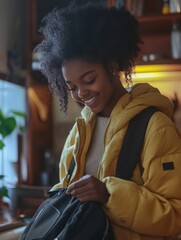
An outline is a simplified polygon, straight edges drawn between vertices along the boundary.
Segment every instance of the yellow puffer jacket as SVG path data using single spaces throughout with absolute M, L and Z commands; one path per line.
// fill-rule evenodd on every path
M 98 178 L 104 182 L 110 194 L 109 199 L 104 208 L 112 224 L 116 240 L 152 240 L 175 239 L 169 236 L 181 235 L 181 139 L 171 119 L 173 109 L 172 105 L 168 99 L 160 94 L 158 90 L 152 87 L 148 84 L 138 84 L 133 87 L 132 91 L 121 98 L 113 109 L 105 134 L 104 143 L 105 150 L 99 167 Z M 138 166 L 135 170 L 133 178 L 129 181 L 124 180 L 114 177 L 118 156 L 127 127 L 130 119 L 149 106 L 156 106 L 160 111 L 155 113 L 151 118 L 147 128 L 141 159 L 144 170 L 142 177 L 141 177 Z M 78 118 L 67 139 L 61 156 L 60 165 L 60 182 L 52 189 L 67 187 L 66 174 L 73 155 L 76 161 L 76 164 L 71 181 L 72 182 L 83 176 L 86 157 L 86 153 L 88 149 L 96 119 L 96 115 L 91 112 L 86 106 L 82 112 L 82 116 Z M 170 165 L 170 169 L 166 168 Z

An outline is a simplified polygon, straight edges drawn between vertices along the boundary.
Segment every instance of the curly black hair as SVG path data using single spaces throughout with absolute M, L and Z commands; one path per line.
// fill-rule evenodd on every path
M 118 71 L 123 72 L 127 80 L 131 80 L 131 74 L 135 64 L 135 60 L 138 55 L 140 50 L 139 45 L 141 42 L 138 29 L 138 22 L 132 14 L 123 7 L 119 9 L 114 7 L 110 8 L 106 8 L 105 6 L 88 3 L 79 5 L 75 3 L 73 3 L 62 9 L 54 8 L 42 21 L 42 25 L 39 31 L 43 34 L 44 38 L 40 44 L 35 49 L 39 57 L 41 65 L 41 70 L 48 80 L 49 87 L 55 94 L 59 96 L 61 109 L 62 111 L 66 112 L 68 101 L 68 94 L 64 79 L 62 75 L 61 68 L 64 61 L 76 58 L 83 58 L 89 61 L 99 62 L 107 68 L 111 62 L 116 62 L 118 66 Z

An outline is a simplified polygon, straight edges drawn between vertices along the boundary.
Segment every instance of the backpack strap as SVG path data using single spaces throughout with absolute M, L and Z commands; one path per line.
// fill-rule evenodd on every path
M 67 184 L 68 186 L 70 181 L 75 165 L 75 161 L 74 156 L 71 160 L 69 168 L 66 175 Z
M 132 177 L 133 173 L 134 170 L 137 164 L 139 164 L 140 156 L 145 136 L 146 130 L 150 118 L 157 110 L 158 112 L 157 108 L 153 107 L 148 107 L 140 113 L 133 118 L 129 123 L 127 131 L 123 141 L 122 148 L 119 154 L 117 166 L 116 171 L 116 177 L 122 178 L 123 179 L 128 180 Z

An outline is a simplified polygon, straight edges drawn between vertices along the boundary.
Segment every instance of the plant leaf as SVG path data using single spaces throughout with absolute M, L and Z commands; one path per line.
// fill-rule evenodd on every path
M 3 119 L 2 120 L 0 123 L 0 133 L 2 134 L 3 138 L 4 138 L 12 132 L 16 127 L 16 119 L 13 117 L 7 117 Z
M 4 116 L 1 109 L 0 110 L 0 122 L 3 118 L 4 120 Z
M 4 186 L 1 186 L 3 187 L 0 187 L 0 197 L 9 197 L 8 193 L 8 189 Z
M 16 111 L 10 111 L 16 116 L 20 116 L 18 117 L 26 118 L 26 114 L 24 112 Z
M 0 150 L 4 148 L 5 145 L 1 139 L 0 142 Z

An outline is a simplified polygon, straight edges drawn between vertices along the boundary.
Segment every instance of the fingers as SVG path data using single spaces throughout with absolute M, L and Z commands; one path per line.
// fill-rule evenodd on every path
M 82 202 L 87 201 L 98 201 L 97 197 L 96 199 L 96 194 L 94 190 L 90 190 L 92 191 L 85 191 L 79 192 L 80 191 L 74 192 L 76 193 L 72 195 L 74 196 Z
M 67 189 L 67 194 L 71 194 L 74 195 L 74 193 L 78 190 L 79 192 L 84 191 L 85 188 L 86 190 L 86 185 L 89 181 L 89 178 L 93 177 L 90 175 L 86 175 L 84 176 L 77 181 L 69 185 Z
M 87 186 L 85 185 L 80 187 L 74 188 L 72 190 L 68 189 L 67 188 L 67 192 L 65 193 L 69 194 L 74 195 L 72 196 L 78 197 L 78 195 L 82 194 L 86 192 L 87 192 Z
M 73 183 L 70 185 L 69 186 L 67 190 L 67 194 L 70 194 L 74 196 L 80 200 L 81 201 L 95 201 L 103 203 L 107 201 L 109 197 L 109 193 L 107 191 L 105 184 L 96 178 L 90 175 L 85 175 L 85 176 L 81 178 L 77 181 Z

